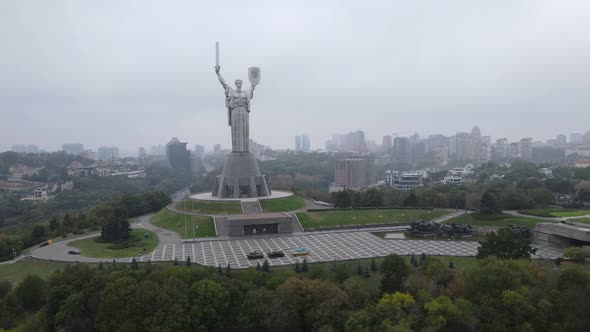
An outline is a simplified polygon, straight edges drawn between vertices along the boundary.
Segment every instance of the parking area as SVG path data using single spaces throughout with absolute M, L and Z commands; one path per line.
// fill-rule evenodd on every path
M 295 236 L 207 241 L 174 245 L 164 245 L 158 248 L 150 255 L 141 256 L 140 261 L 168 261 L 175 259 L 183 262 L 189 256 L 192 262 L 208 266 L 225 266 L 229 264 L 234 268 L 247 268 L 263 262 L 265 258 L 256 260 L 248 260 L 245 256 L 250 252 L 257 250 L 265 253 L 275 250 L 281 250 L 285 252 L 285 257 L 268 259 L 271 265 L 289 265 L 307 258 L 308 262 L 319 262 L 367 258 L 385 256 L 392 253 L 401 255 L 426 253 L 432 255 L 473 256 L 477 253 L 478 242 L 465 241 L 398 240 L 386 240 L 367 232 L 352 232 L 348 233 L 307 234 Z M 291 254 L 291 250 L 298 247 L 303 247 L 310 250 L 310 255 L 303 257 L 296 257 Z

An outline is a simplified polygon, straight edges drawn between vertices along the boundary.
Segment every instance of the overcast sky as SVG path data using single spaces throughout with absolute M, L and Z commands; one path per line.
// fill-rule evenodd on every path
M 193 144 L 231 146 L 223 92 L 214 72 L 214 42 L 220 41 L 222 74 L 229 83 L 239 78 L 247 82 L 247 67 L 260 66 L 263 74 L 251 105 L 251 139 L 278 148 L 293 147 L 295 134 L 309 134 L 314 148 L 320 148 L 332 133 L 364 130 L 368 138 L 380 141 L 383 134 L 454 134 L 479 124 L 483 135 L 516 139 L 527 136 L 544 140 L 560 133 L 585 132 L 590 125 L 590 1 L 491 0 L 487 1 L 357 1 L 228 1 L 129 1 L 115 0 L 87 1 L 1 0 L 0 5 L 0 152 L 18 143 L 35 144 L 46 150 L 60 149 L 62 143 L 77 142 L 94 149 L 102 145 L 117 145 L 124 151 L 136 152 L 138 147 L 165 143 L 173 136 Z

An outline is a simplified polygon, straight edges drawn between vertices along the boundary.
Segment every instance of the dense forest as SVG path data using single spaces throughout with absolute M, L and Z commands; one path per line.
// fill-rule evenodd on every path
M 402 257 L 391 255 L 379 261 L 343 262 L 323 264 L 298 264 L 292 267 L 273 268 L 268 265 L 241 271 L 200 267 L 187 262 L 168 264 L 129 264 L 71 265 L 46 280 L 31 275 L 14 288 L 8 283 L 0 284 L 0 322 L 3 328 L 12 328 L 20 325 L 19 331 L 348 331 L 581 331 L 590 327 L 590 275 L 576 268 L 556 270 L 549 265 L 527 260 L 484 258 L 464 268 L 452 261 L 448 262 L 436 257 L 413 256 L 409 263 Z

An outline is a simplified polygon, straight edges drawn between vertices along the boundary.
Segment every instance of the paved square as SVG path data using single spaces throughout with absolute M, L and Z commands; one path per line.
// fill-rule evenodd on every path
M 385 256 L 394 253 L 399 255 L 420 254 L 452 256 L 473 256 L 477 254 L 478 243 L 473 241 L 416 240 L 388 239 L 383 239 L 369 232 L 346 232 L 342 233 L 304 234 L 296 236 L 288 236 L 261 238 L 218 240 L 205 241 L 175 245 L 166 245 L 160 246 L 150 255 L 141 256 L 140 261 L 168 261 L 175 259 L 183 262 L 189 256 L 192 262 L 207 266 L 220 266 L 225 267 L 228 263 L 233 268 L 246 268 L 255 266 L 267 259 L 271 265 L 277 266 L 293 264 L 297 261 L 301 262 L 306 257 L 309 263 L 318 262 L 337 261 Z M 536 258 L 554 258 L 560 256 L 563 249 L 534 244 L 538 250 Z M 296 257 L 291 254 L 291 250 L 298 247 L 303 247 L 310 250 L 310 255 L 303 257 Z M 246 254 L 256 250 L 265 252 L 265 258 L 256 260 L 248 260 Z M 274 250 L 282 250 L 286 255 L 280 258 L 267 258 L 266 253 Z

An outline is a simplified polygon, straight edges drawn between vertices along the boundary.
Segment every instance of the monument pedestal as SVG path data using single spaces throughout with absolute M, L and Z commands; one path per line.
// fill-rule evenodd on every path
M 271 192 L 267 184 L 265 176 L 260 173 L 256 160 L 252 154 L 248 152 L 233 152 L 227 155 L 222 174 L 218 176 L 211 195 L 220 198 L 251 198 L 269 196 Z

